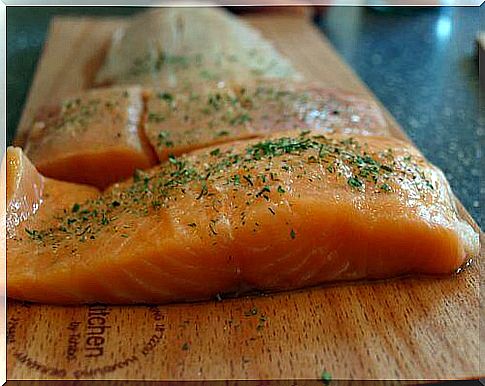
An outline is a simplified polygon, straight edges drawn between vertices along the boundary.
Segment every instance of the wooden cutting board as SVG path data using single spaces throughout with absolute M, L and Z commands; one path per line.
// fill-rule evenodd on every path
M 319 379 L 325 370 L 335 379 L 444 379 L 477 377 L 485 374 L 479 359 L 480 341 L 484 347 L 484 335 L 479 336 L 479 267 L 476 262 L 471 268 L 456 276 L 443 278 L 413 278 L 367 283 L 342 284 L 260 297 L 249 297 L 201 303 L 158 306 L 110 307 L 106 306 L 58 307 L 12 302 L 8 306 L 8 379 L 40 378 L 101 379 L 182 379 L 190 380 L 213 379 Z M 21 145 L 35 111 L 41 104 L 52 103 L 69 94 L 89 87 L 95 71 L 101 63 L 111 34 L 123 21 L 119 19 L 98 19 L 60 18 L 54 20 L 19 127 L 17 143 Z M 371 95 L 369 91 L 304 16 L 287 14 L 253 15 L 243 17 L 260 30 L 309 79 L 317 80 L 325 85 Z M 407 139 L 392 118 L 388 116 L 394 136 Z M 463 215 L 472 222 L 471 218 L 460 205 Z

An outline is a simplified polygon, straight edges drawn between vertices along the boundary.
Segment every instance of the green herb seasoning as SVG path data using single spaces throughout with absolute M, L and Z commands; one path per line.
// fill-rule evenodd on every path
M 328 371 L 324 370 L 321 375 L 321 377 L 320 377 L 324 385 L 328 386 L 329 385 L 330 385 L 332 378 L 331 374 Z
M 158 135 L 158 142 L 157 144 L 159 148 L 162 147 L 173 147 L 174 145 L 173 141 L 170 138 L 170 133 L 166 131 L 160 131 Z
M 25 232 L 29 235 L 31 239 L 35 240 L 42 241 L 43 237 L 43 236 L 39 231 L 35 230 L 30 230 L 26 228 L 25 227 Z
M 164 121 L 165 120 L 165 116 L 159 113 L 150 112 L 148 115 L 148 121 L 153 122 L 159 123 Z
M 195 156 L 189 154 L 178 157 L 170 154 L 168 161 L 151 170 L 143 171 L 136 170 L 131 181 L 117 186 L 95 199 L 75 204 L 55 215 L 47 226 L 25 230 L 29 239 L 47 246 L 57 247 L 64 242 L 96 242 L 98 233 L 105 232 L 125 237 L 130 234 L 122 229 L 128 221 L 139 222 L 138 218 L 149 215 L 158 216 L 182 197 L 188 197 L 197 206 L 212 208 L 216 211 L 221 199 L 218 192 L 225 186 L 243 199 L 245 209 L 255 205 L 266 205 L 271 215 L 278 215 L 274 204 L 278 204 L 282 194 L 295 194 L 289 181 L 307 178 L 308 183 L 326 184 L 325 179 L 357 193 L 393 194 L 404 180 L 420 194 L 434 189 L 421 165 L 423 161 L 407 156 L 397 156 L 393 151 L 371 152 L 366 145 L 351 138 L 342 140 L 304 132 L 300 135 L 287 136 L 252 142 L 245 147 L 235 147 L 217 148 Z M 208 222 L 208 229 L 189 221 L 187 225 L 195 231 L 208 231 L 213 238 L 221 237 L 217 225 L 219 220 L 216 216 Z M 249 226 L 255 232 L 261 229 L 260 224 L 247 222 L 246 211 L 241 209 L 239 226 Z M 298 235 L 292 228 L 288 234 L 293 241 Z M 308 178 L 312 170 L 319 173 Z M 316 160 L 309 161 L 309 156 L 314 156 Z
M 220 153 L 220 149 L 218 148 L 215 149 L 210 152 L 210 155 L 214 156 L 218 156 Z
M 227 136 L 230 134 L 227 130 L 222 130 L 216 133 L 216 137 L 220 137 Z
M 143 56 L 135 59 L 134 60 L 131 67 L 124 76 L 131 77 L 135 77 L 146 74 L 157 73 L 169 68 L 175 71 L 185 70 L 197 63 L 200 58 L 199 54 L 193 56 L 173 55 L 164 51 L 156 53 L 149 52 Z
M 173 95 L 169 93 L 165 92 L 159 92 L 157 95 L 158 98 L 167 102 L 168 103 L 172 103 L 174 99 Z
M 52 132 L 58 132 L 81 133 L 90 127 L 90 124 L 99 120 L 101 115 L 107 110 L 109 110 L 109 114 L 114 120 L 121 119 L 121 110 L 119 110 L 120 103 L 126 103 L 125 101 L 129 92 L 125 90 L 116 95 L 111 95 L 112 99 L 105 101 L 94 95 L 87 98 L 75 98 L 64 101 L 59 112 L 46 118 L 45 126 Z M 118 138 L 121 136 L 121 132 L 117 134 Z
M 363 184 L 358 178 L 359 177 L 350 177 L 347 179 L 347 183 L 352 187 L 356 188 L 360 188 L 364 185 Z
M 386 183 L 384 183 L 379 186 L 379 187 L 382 191 L 386 192 L 390 192 L 392 190 L 390 186 Z

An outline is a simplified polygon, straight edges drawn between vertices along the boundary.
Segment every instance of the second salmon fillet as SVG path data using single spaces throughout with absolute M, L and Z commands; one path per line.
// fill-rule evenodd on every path
M 352 135 L 389 135 L 389 130 L 382 111 L 376 103 L 368 98 L 339 90 L 327 89 L 315 84 L 304 82 L 289 82 L 259 80 L 254 82 L 207 84 L 203 88 L 195 87 L 178 88 L 175 93 L 165 89 L 146 90 L 145 134 L 161 160 L 165 161 L 170 154 L 179 155 L 192 150 L 236 140 L 260 137 L 281 131 L 300 129 L 311 129 L 324 134 L 333 133 Z
M 71 182 L 93 185 L 101 189 L 132 176 L 135 169 L 147 169 L 155 164 L 157 156 L 160 161 L 167 161 L 169 154 L 178 155 L 215 144 L 257 137 L 291 129 L 311 129 L 327 133 L 388 135 L 389 131 L 382 111 L 377 104 L 368 98 L 336 90 L 326 89 L 316 84 L 261 80 L 243 85 L 237 83 L 209 83 L 197 86 L 161 89 L 130 87 L 101 88 L 88 91 L 66 100 L 54 109 L 42 109 L 34 124 L 24 151 L 41 173 L 48 177 Z

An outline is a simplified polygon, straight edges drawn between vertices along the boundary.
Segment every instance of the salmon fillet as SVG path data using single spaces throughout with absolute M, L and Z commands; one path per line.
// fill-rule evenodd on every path
M 139 87 L 90 90 L 65 100 L 59 107 L 43 109 L 38 115 L 26 143 L 25 152 L 43 175 L 61 180 L 88 184 L 103 188 L 113 183 L 130 177 L 136 168 L 148 168 L 156 163 L 156 157 L 140 129 L 140 122 L 143 109 L 142 91 Z
M 441 171 L 431 165 L 410 145 L 391 138 L 363 136 L 323 135 L 306 131 L 281 133 L 262 139 L 240 141 L 204 149 L 169 160 L 147 171 L 137 172 L 131 180 L 115 185 L 100 195 L 94 189 L 43 178 L 35 175 L 31 167 L 24 169 L 31 184 L 15 184 L 8 204 L 10 208 L 25 196 L 35 196 L 35 181 L 43 180 L 43 190 L 36 202 L 39 208 L 11 226 L 7 241 L 8 295 L 13 298 L 48 303 L 158 303 L 206 299 L 222 293 L 235 293 L 252 289 L 267 291 L 285 290 L 321 284 L 329 281 L 386 278 L 406 274 L 451 274 L 470 258 L 478 254 L 478 236 L 472 227 L 458 217 L 448 184 Z M 17 150 L 8 152 L 9 157 L 27 162 Z
M 323 133 L 336 132 L 347 134 L 389 134 L 386 121 L 380 108 L 376 103 L 364 97 L 340 91 L 325 89 L 315 84 L 268 81 L 260 80 L 244 86 L 234 82 L 227 85 L 223 83 L 199 86 L 160 89 L 132 87 L 128 88 L 109 88 L 92 90 L 66 100 L 55 109 L 44 109 L 39 113 L 27 142 L 25 152 L 40 172 L 45 176 L 70 182 L 93 185 L 101 189 L 132 176 L 135 170 L 148 168 L 156 163 L 156 158 L 163 161 L 171 154 L 177 155 L 215 144 L 248 138 L 260 137 L 274 132 L 297 128 L 305 128 L 317 130 Z
M 240 139 L 259 137 L 275 132 L 296 129 L 312 129 L 324 133 L 338 132 L 343 134 L 380 135 L 390 134 L 382 111 L 376 103 L 362 96 L 355 95 L 336 90 L 326 89 L 315 84 L 259 80 L 243 85 L 233 82 L 227 85 L 223 83 L 200 88 L 188 87 L 174 91 L 163 89 L 147 91 L 145 122 L 146 135 L 161 161 L 166 160 L 170 154 L 178 155 L 199 148 Z
M 256 77 L 297 79 L 301 78 L 286 59 L 278 53 L 272 45 L 255 29 L 251 27 L 238 18 L 219 8 L 205 8 L 175 7 L 148 11 L 136 16 L 125 26 L 116 31 L 104 63 L 96 77 L 97 84 L 136 84 L 165 87 L 192 85 L 199 82 L 227 80 L 245 81 Z

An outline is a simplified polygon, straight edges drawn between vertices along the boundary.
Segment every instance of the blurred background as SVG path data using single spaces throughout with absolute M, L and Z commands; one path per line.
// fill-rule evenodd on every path
M 320 31 L 327 36 L 337 51 L 382 102 L 429 160 L 439 166 L 446 174 L 456 194 L 478 223 L 482 224 L 482 201 L 485 191 L 481 153 L 484 141 L 485 108 L 480 103 L 479 68 L 477 39 L 483 17 L 480 7 L 312 7 L 307 10 Z M 7 144 L 12 141 L 46 36 L 50 20 L 57 15 L 122 16 L 129 16 L 144 9 L 136 7 L 7 7 Z M 231 7 L 232 12 L 268 12 L 268 9 Z

